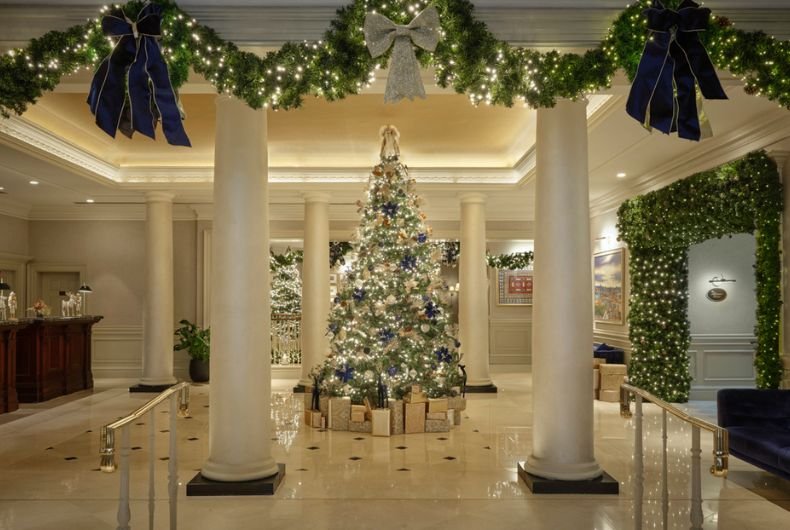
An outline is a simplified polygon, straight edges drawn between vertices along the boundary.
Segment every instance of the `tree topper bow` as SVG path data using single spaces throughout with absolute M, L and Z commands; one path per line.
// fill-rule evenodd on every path
M 88 98 L 88 103 L 99 127 L 114 138 L 118 128 L 130 138 L 135 131 L 154 139 L 157 120 L 161 117 L 164 135 L 171 145 L 191 146 L 182 124 L 180 110 L 157 39 L 161 34 L 161 6 L 149 3 L 142 8 L 135 22 L 131 21 L 123 12 L 103 17 L 101 23 L 104 34 L 111 37 L 118 37 L 118 41 L 109 56 L 102 61 L 93 78 Z
M 422 11 L 406 26 L 396 24 L 381 14 L 370 13 L 365 17 L 364 32 L 367 45 L 373 59 L 381 56 L 392 46 L 392 58 L 385 96 L 385 102 L 396 102 L 405 97 L 411 100 L 415 97 L 426 98 L 425 92 L 420 73 L 420 68 L 412 44 L 431 52 L 435 50 L 440 38 L 439 32 L 440 26 L 439 14 L 435 7 L 431 6 Z

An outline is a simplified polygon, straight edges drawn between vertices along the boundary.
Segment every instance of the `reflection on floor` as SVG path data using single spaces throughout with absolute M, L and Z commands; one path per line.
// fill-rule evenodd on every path
M 496 375 L 499 395 L 472 395 L 462 424 L 448 434 L 423 434 L 376 438 L 356 433 L 321 431 L 301 425 L 301 401 L 287 392 L 294 382 L 278 380 L 272 402 L 276 438 L 273 451 L 277 461 L 287 463 L 286 480 L 273 498 L 186 498 L 183 487 L 207 457 L 208 386 L 194 386 L 190 419 L 179 420 L 179 527 L 193 529 L 291 528 L 338 529 L 480 529 L 517 528 L 563 530 L 634 529 L 632 468 L 633 423 L 620 418 L 617 404 L 595 402 L 595 436 L 597 456 L 603 467 L 622 483 L 620 496 L 534 496 L 516 479 L 516 463 L 529 454 L 531 441 L 531 398 L 529 374 Z M 119 475 L 98 472 L 99 427 L 134 409 L 147 399 L 124 388 L 99 388 L 95 391 L 0 417 L 0 529 L 115 529 Z M 790 484 L 732 458 L 730 480 L 717 479 L 703 472 L 703 507 L 706 529 L 790 529 Z M 153 415 L 159 437 L 155 449 L 148 446 L 148 417 L 132 430 L 132 528 L 144 528 L 147 523 L 147 469 L 151 449 L 157 458 L 157 528 L 167 528 L 167 413 Z M 670 417 L 669 528 L 689 529 L 690 429 Z M 641 508 L 646 528 L 661 528 L 660 417 L 652 405 L 645 405 L 645 502 Z M 716 412 L 710 403 L 692 403 L 694 412 L 713 418 Z M 711 438 L 703 433 L 703 471 L 710 465 Z

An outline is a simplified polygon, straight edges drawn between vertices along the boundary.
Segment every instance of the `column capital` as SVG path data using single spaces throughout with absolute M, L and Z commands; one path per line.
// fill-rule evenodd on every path
M 329 193 L 319 192 L 303 192 L 301 195 L 305 203 L 329 203 L 331 199 L 331 195 Z
M 161 191 L 150 191 L 145 193 L 146 202 L 149 203 L 163 202 L 172 203 L 173 199 L 175 198 L 175 194 L 173 193 Z
M 462 193 L 457 196 L 462 204 L 472 203 L 483 204 L 486 202 L 487 198 L 486 194 L 475 192 L 469 192 L 467 193 Z
M 780 174 L 784 174 L 783 173 L 784 168 L 790 160 L 790 150 L 784 149 L 771 149 L 767 151 L 768 156 L 772 158 L 777 164 Z

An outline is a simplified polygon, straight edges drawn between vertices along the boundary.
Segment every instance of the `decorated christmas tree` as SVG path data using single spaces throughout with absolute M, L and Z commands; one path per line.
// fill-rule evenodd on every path
M 460 345 L 452 334 L 448 309 L 448 291 L 440 276 L 441 249 L 429 243 L 430 229 L 425 223 L 425 216 L 419 209 L 421 200 L 415 193 L 415 181 L 409 177 L 407 167 L 400 161 L 397 129 L 389 126 L 382 129 L 381 161 L 371 172 L 366 203 L 359 202 L 361 221 L 353 245 L 356 258 L 344 278 L 329 316 L 330 356 L 320 368 L 321 388 L 327 394 L 350 396 L 355 404 L 367 397 L 375 404 L 383 391 L 391 398 L 402 398 L 413 385 L 419 385 L 431 397 L 449 396 L 461 380 L 458 368 Z
M 302 288 L 300 274 L 297 265 L 301 259 L 301 252 L 288 249 L 284 254 L 276 255 L 272 253 L 270 257 L 271 287 L 271 314 L 301 314 L 301 304 Z

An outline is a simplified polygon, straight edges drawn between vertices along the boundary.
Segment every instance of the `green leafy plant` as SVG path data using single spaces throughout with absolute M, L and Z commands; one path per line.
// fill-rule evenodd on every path
M 200 327 L 195 324 L 185 319 L 180 321 L 181 327 L 176 330 L 175 334 L 178 338 L 179 342 L 173 348 L 177 351 L 186 350 L 192 359 L 204 361 L 208 361 L 210 357 L 210 329 Z

